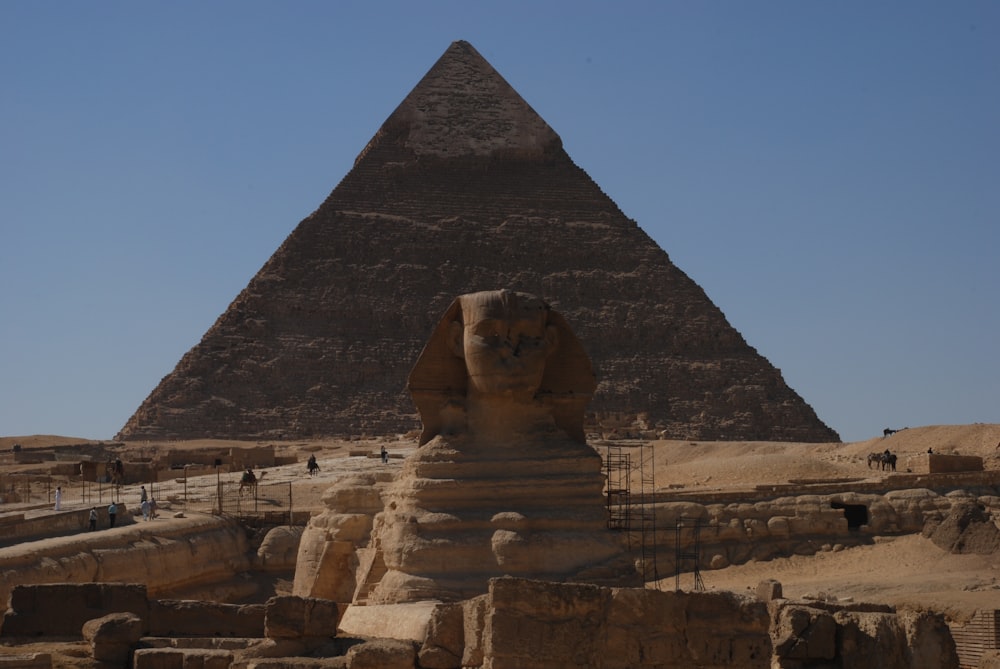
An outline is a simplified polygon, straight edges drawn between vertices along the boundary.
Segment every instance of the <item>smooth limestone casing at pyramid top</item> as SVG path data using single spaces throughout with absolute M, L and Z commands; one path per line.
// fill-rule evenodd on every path
M 587 419 L 587 429 L 649 430 L 676 438 L 839 442 L 839 438 L 784 381 L 779 371 L 749 346 L 702 290 L 569 158 L 558 135 L 467 42 L 454 42 L 379 129 L 326 201 L 297 227 L 203 337 L 149 395 L 119 433 L 117 439 L 245 438 L 250 439 L 406 432 L 420 425 L 405 387 L 406 377 L 437 317 L 454 295 L 503 287 L 538 294 L 551 302 L 570 321 L 594 362 L 599 382 Z

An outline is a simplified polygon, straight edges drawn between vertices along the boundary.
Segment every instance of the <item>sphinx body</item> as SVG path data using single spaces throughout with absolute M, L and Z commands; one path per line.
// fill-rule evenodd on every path
M 450 601 L 485 593 L 489 578 L 505 575 L 561 581 L 569 580 L 607 584 L 636 584 L 635 570 L 616 535 L 608 531 L 600 456 L 584 441 L 583 414 L 596 382 L 588 357 L 562 317 L 536 296 L 504 290 L 464 295 L 456 299 L 442 319 L 410 374 L 409 386 L 424 425 L 419 449 L 407 459 L 400 474 L 390 482 L 356 480 L 345 482 L 329 494 L 329 510 L 304 534 L 296 577 L 295 594 L 330 597 L 342 602 L 349 591 L 352 602 L 393 603 L 433 599 Z

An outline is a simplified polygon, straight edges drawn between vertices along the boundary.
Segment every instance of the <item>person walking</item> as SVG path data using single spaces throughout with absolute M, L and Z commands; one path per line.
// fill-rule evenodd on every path
M 141 503 L 140 507 L 142 515 L 144 521 L 148 521 L 150 518 L 150 504 L 148 500 L 144 499 Z
M 61 499 L 62 497 L 61 486 L 57 486 L 54 499 L 55 500 L 54 511 L 61 511 Z
M 117 508 L 116 504 L 113 502 L 108 506 L 109 525 L 110 529 L 114 527 L 116 522 Z
M 155 519 L 157 514 L 157 505 L 155 499 L 151 498 L 149 501 L 149 507 L 150 519 Z
M 93 506 L 89 514 L 89 531 L 95 531 L 96 529 L 98 515 L 96 509 L 97 508 Z
M 141 486 L 140 495 L 140 502 L 146 502 L 148 499 L 148 495 L 145 486 Z

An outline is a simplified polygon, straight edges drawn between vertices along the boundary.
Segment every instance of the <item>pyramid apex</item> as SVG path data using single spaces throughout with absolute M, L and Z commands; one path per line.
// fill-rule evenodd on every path
M 488 156 L 498 154 L 513 154 L 521 157 L 544 156 L 563 148 L 560 137 L 468 41 L 458 40 L 453 42 L 389 117 L 359 157 L 363 157 L 375 145 L 388 138 L 417 155 L 451 158 L 466 156 Z

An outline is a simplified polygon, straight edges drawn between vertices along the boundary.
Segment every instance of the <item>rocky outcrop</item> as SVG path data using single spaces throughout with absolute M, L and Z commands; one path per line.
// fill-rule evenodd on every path
M 11 589 L 20 584 L 73 583 L 144 583 L 151 594 L 157 595 L 230 579 L 234 574 L 251 570 L 246 530 L 235 521 L 208 515 L 194 514 L 182 520 L 162 519 L 154 522 L 16 545 L 0 549 L 0 601 L 6 601 Z
M 692 279 L 570 159 L 559 137 L 469 43 L 455 42 L 387 119 L 321 207 L 301 222 L 203 337 L 145 399 L 117 436 L 125 440 L 214 438 L 271 439 L 326 435 L 402 433 L 419 426 L 413 406 L 403 387 L 428 332 L 453 295 L 476 289 L 508 287 L 546 297 L 571 321 L 595 363 L 599 382 L 587 424 L 603 431 L 660 433 L 675 438 L 833 442 L 839 438 L 786 383 L 778 369 L 751 347 Z
M 771 666 L 780 669 L 839 666 L 857 669 L 898 667 L 912 669 L 958 669 L 958 658 L 954 642 L 942 616 L 926 612 L 907 611 L 898 613 L 890 607 L 870 605 L 834 606 L 788 601 L 778 601 L 771 605 L 772 615 L 771 636 L 775 661 Z
M 782 556 L 811 555 L 824 550 L 870 542 L 873 537 L 923 533 L 943 549 L 970 552 L 993 552 L 1000 543 L 1000 533 L 991 520 L 991 514 L 1000 514 L 1000 497 L 989 494 L 973 496 L 968 491 L 957 491 L 943 495 L 928 489 L 893 490 L 883 495 L 846 492 L 826 495 L 800 495 L 753 502 L 714 504 L 691 502 L 656 503 L 654 515 L 659 545 L 655 555 L 659 574 L 670 574 L 676 571 L 675 557 L 678 547 L 689 555 L 697 542 L 700 569 L 716 569 L 753 560 L 766 560 Z M 696 565 L 689 560 L 683 564 L 682 571 L 692 570 Z
M 132 613 L 112 613 L 100 618 L 90 620 L 83 625 L 82 632 L 84 638 L 91 646 L 91 651 L 95 660 L 113 663 L 119 666 L 127 666 L 133 649 L 137 646 L 143 631 L 143 624 L 140 617 Z
M 988 555 L 995 553 L 1000 549 L 1000 532 L 984 505 L 972 500 L 962 500 L 953 505 L 947 516 L 939 522 L 928 522 L 922 533 L 941 549 L 953 553 L 970 553 Z

